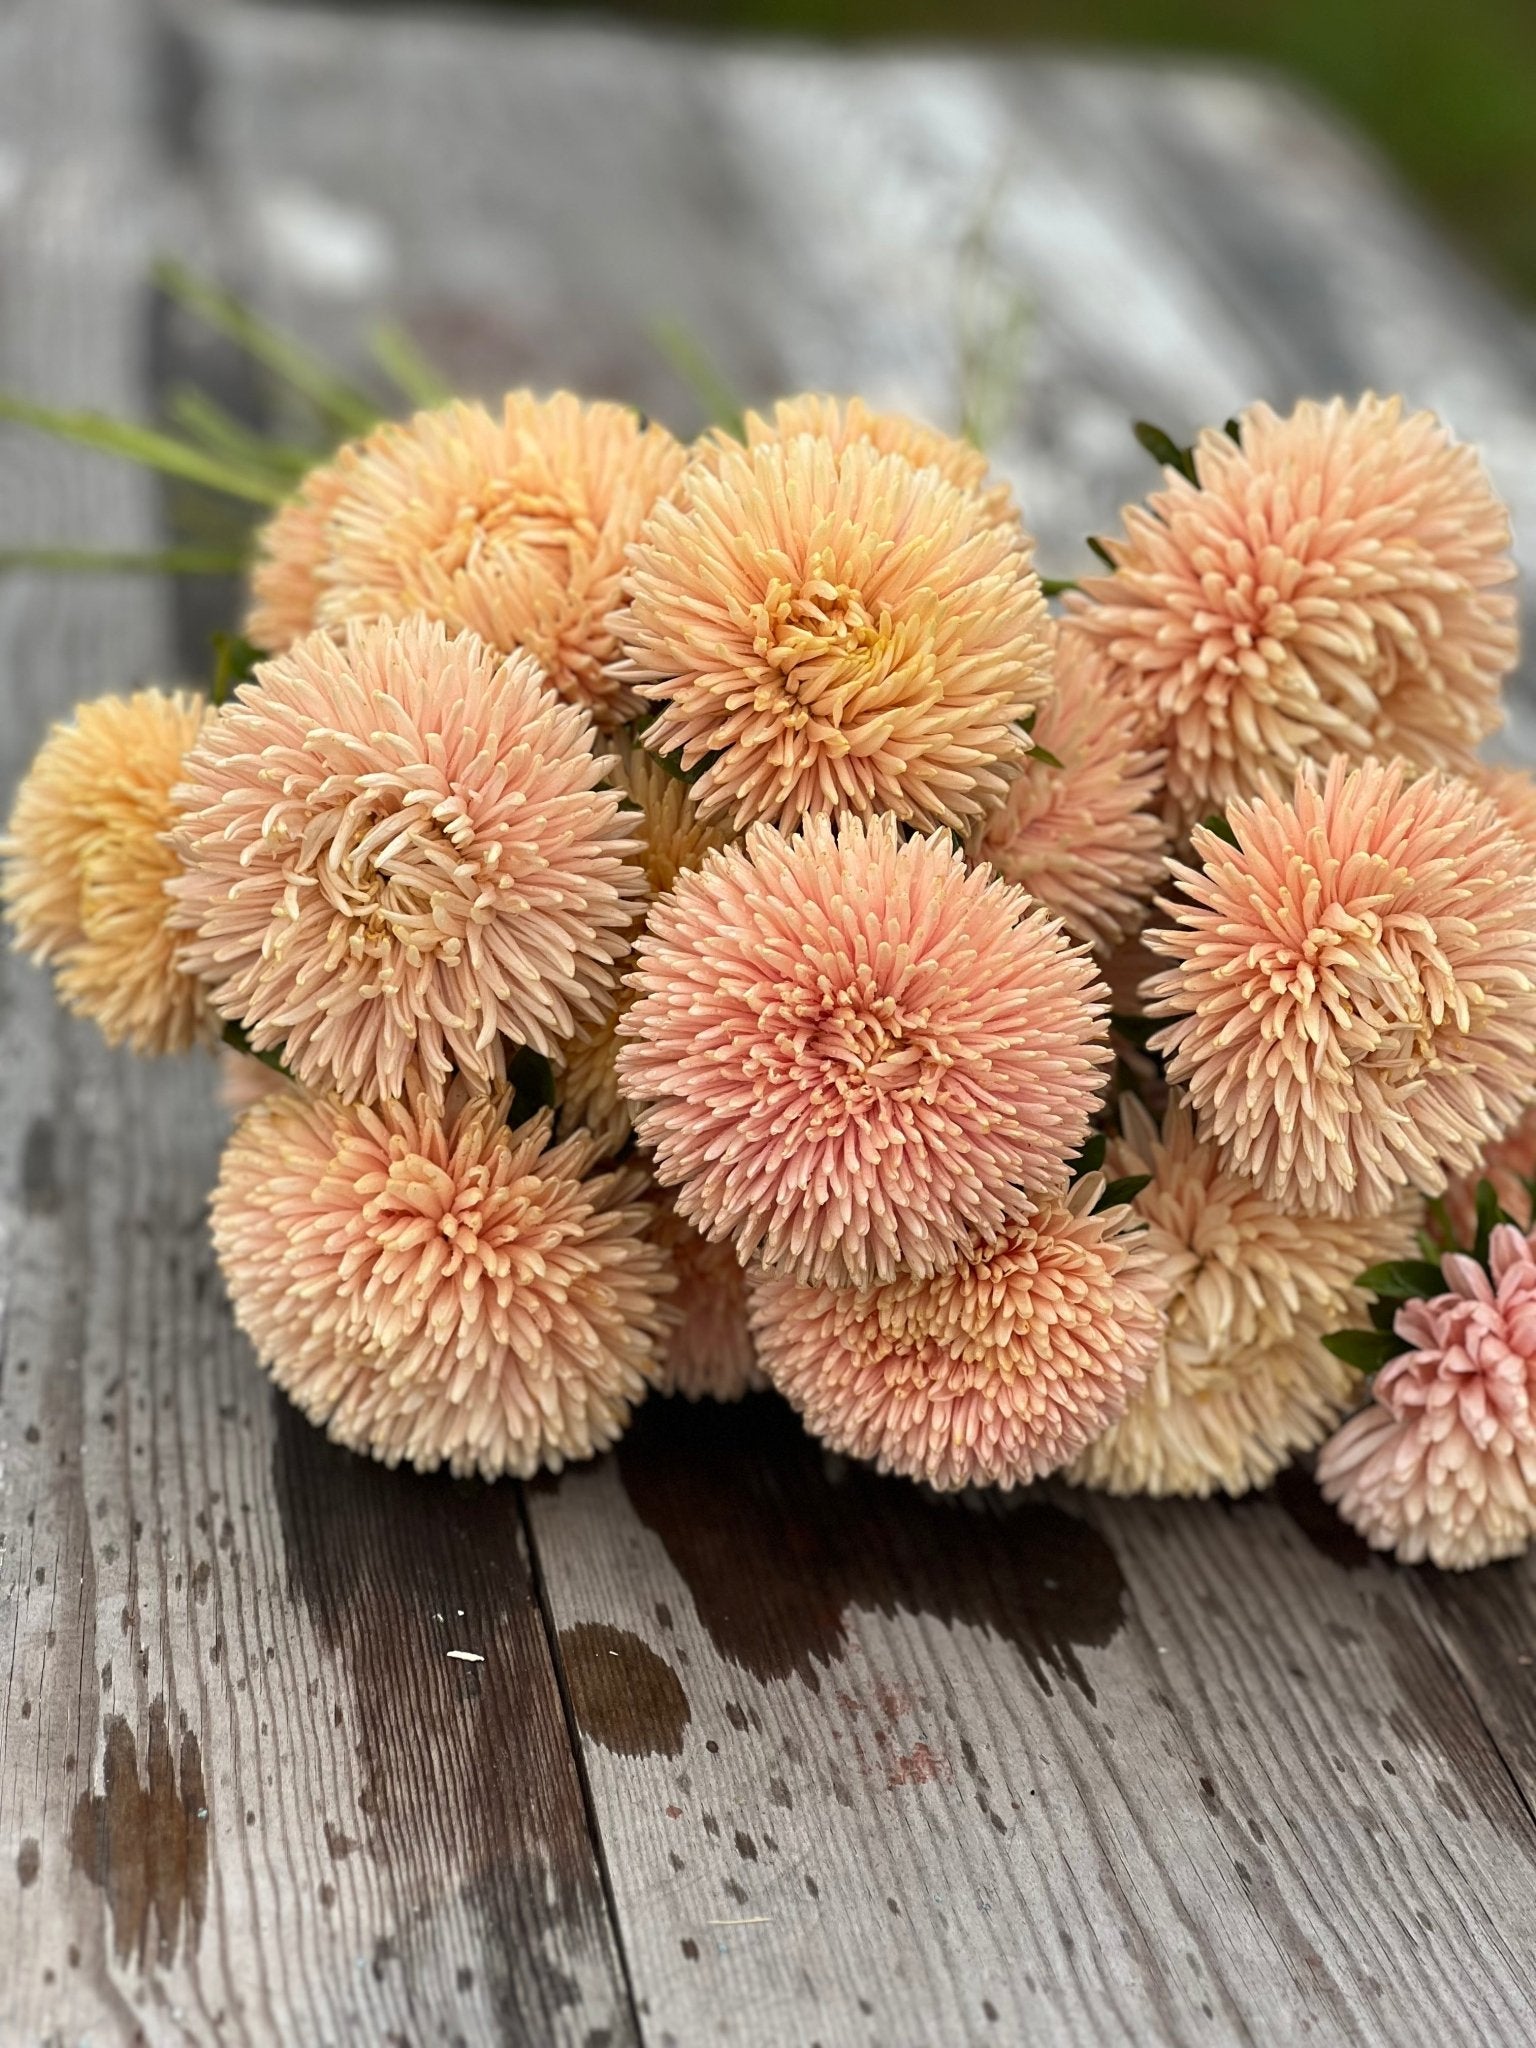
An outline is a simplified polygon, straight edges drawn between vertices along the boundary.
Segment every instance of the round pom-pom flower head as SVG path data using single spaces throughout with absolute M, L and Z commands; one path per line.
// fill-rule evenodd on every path
M 1124 538 L 1108 543 L 1116 573 L 1082 579 L 1078 617 L 1107 647 L 1114 681 L 1142 706 L 1154 737 L 1167 746 L 1170 803 L 1186 823 L 1255 790 L 1262 775 L 1334 754 L 1399 754 L 1416 764 L 1467 769 L 1474 746 L 1500 723 L 1499 688 L 1518 656 L 1508 517 L 1475 454 L 1426 411 L 1404 416 L 1401 400 L 1367 396 L 1357 405 L 1305 401 L 1285 418 L 1258 404 L 1240 416 L 1237 438 L 1208 429 L 1193 450 L 1198 485 L 1174 474 L 1145 507 L 1126 511 Z
M 350 627 L 340 639 L 317 633 L 258 669 L 188 757 L 177 842 L 187 873 L 173 885 L 190 938 L 183 959 L 208 982 L 220 1014 L 240 1020 L 258 1051 L 281 1046 L 286 1065 L 304 1084 L 371 1101 L 400 1095 L 408 1073 L 438 1093 L 452 1068 L 485 1083 L 500 1076 L 503 1036 L 547 1053 L 610 992 L 645 890 L 615 791 L 604 787 L 591 721 L 548 691 L 530 657 L 505 660 L 476 639 L 418 619 Z
M 1093 963 L 1021 892 L 967 866 L 945 833 L 903 841 L 890 817 L 813 821 L 793 839 L 755 826 L 742 847 L 714 853 L 651 909 L 631 983 L 640 994 L 620 1024 L 619 1083 L 637 1108 L 636 1128 L 684 1217 L 711 1239 L 734 1238 L 739 1252 L 806 1280 L 853 1286 L 953 1264 L 976 1233 L 991 1235 L 1027 1212 L 1032 1198 L 1062 1183 L 1084 1137 L 1108 1054 Z
M 380 428 L 311 476 L 266 529 L 254 582 L 253 637 L 266 646 L 282 633 L 382 616 L 397 620 L 419 612 L 456 630 L 469 629 L 506 654 L 523 648 L 537 658 L 558 694 L 588 709 L 603 726 L 633 717 L 637 704 L 607 672 L 615 650 L 607 617 L 619 600 L 626 552 L 657 496 L 673 488 L 685 464 L 685 451 L 666 430 L 615 404 L 584 403 L 568 392 L 543 400 L 519 390 L 505 397 L 499 417 L 477 404 L 458 402 Z
M 1505 1223 L 1492 1232 L 1488 1270 L 1464 1254 L 1450 1255 L 1441 1262 L 1448 1292 L 1403 1304 L 1395 1316 L 1395 1333 L 1410 1347 L 1376 1374 L 1370 1403 L 1346 1423 L 1319 1456 L 1317 1476 L 1325 1496 L 1374 1549 L 1393 1551 L 1399 1560 L 1461 1570 L 1524 1552 L 1536 1527 L 1536 1249 L 1523 1233 Z
M 1122 1104 L 1123 1137 L 1110 1141 L 1105 1170 L 1146 1180 L 1133 1202 L 1157 1270 L 1167 1286 L 1160 1342 L 1147 1381 L 1119 1421 L 1087 1447 L 1068 1476 L 1114 1494 L 1206 1496 L 1218 1490 L 1234 1496 L 1268 1483 L 1297 1453 L 1315 1448 L 1353 1399 L 1358 1378 L 1323 1343 L 1324 1335 L 1365 1316 L 1366 1298 L 1352 1283 L 1364 1267 L 1413 1254 L 1420 1205 L 1406 1197 L 1385 1217 L 1351 1220 L 1290 1214 L 1224 1167 L 1215 1149 L 1196 1138 L 1187 1104 L 1176 1094 L 1159 1129 L 1136 1097 Z
M 1113 1420 L 1141 1383 L 1158 1343 L 1161 1284 L 1143 1234 L 1124 1206 L 1092 1213 L 1105 1185 L 1101 1176 L 1089 1176 L 1066 1195 L 1048 1195 L 1033 1214 L 943 1274 L 858 1290 L 829 1290 L 764 1276 L 753 1285 L 752 1320 L 760 1359 L 771 1380 L 829 1447 L 945 1490 L 976 1484 L 1010 1488 L 1055 1470 Z
M 445 1120 L 396 1102 L 375 1110 L 285 1092 L 261 1101 L 244 1116 L 227 1146 L 212 1207 L 213 1237 L 236 1316 L 279 1386 L 337 1441 L 387 1462 L 493 1477 L 555 1468 L 612 1444 L 653 1376 L 670 1280 L 664 1251 L 648 1239 L 638 1170 L 586 1177 L 594 1146 L 583 1136 L 549 1149 L 547 1112 L 509 1130 L 505 1094 L 470 1097 Z
M 663 708 L 645 738 L 652 749 L 704 768 L 692 792 L 702 818 L 728 815 L 737 830 L 761 820 L 789 829 L 809 814 L 888 811 L 917 826 L 965 825 L 1004 793 L 1004 771 L 1030 744 L 1021 723 L 1049 692 L 1048 619 L 1022 530 L 993 524 L 980 500 L 928 469 L 855 440 L 840 450 L 814 435 L 797 435 L 695 464 L 680 500 L 659 503 L 632 552 L 628 607 L 614 622 L 626 658 L 617 672 Z
M 178 816 L 172 792 L 181 778 L 183 758 L 201 730 L 207 704 L 189 693 L 146 689 L 128 697 L 108 697 L 81 706 L 70 721 L 55 726 L 20 787 L 3 844 L 3 898 L 19 950 L 55 967 L 59 996 L 70 1011 L 95 1021 L 108 1041 L 146 1054 L 183 1050 L 210 1033 L 210 1013 L 202 984 L 177 967 L 178 934 L 170 926 L 172 907 L 165 885 L 180 869 L 166 836 Z
M 1172 928 L 1149 934 L 1153 947 L 1176 963 L 1150 983 L 1154 1011 L 1176 1019 L 1152 1041 L 1169 1055 L 1169 1077 L 1186 1085 L 1203 1134 L 1280 1206 L 1342 1216 L 1385 1212 L 1406 1184 L 1434 1195 L 1517 1118 L 1536 1087 L 1536 875 L 1492 804 L 1461 779 L 1431 774 L 1405 785 L 1401 765 L 1335 763 L 1324 778 L 1303 770 L 1289 798 L 1270 790 L 1229 810 L 1236 846 L 1201 828 L 1193 836 L 1204 869 L 1174 868 L 1183 893 Z

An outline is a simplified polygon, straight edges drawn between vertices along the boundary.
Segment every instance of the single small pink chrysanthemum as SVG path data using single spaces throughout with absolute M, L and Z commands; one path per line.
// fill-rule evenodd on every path
M 1536 778 L 1528 770 L 1506 766 L 1480 767 L 1469 779 L 1495 803 L 1508 828 L 1530 851 L 1532 859 L 1536 862 Z
M 1103 655 L 1091 637 L 1069 627 L 1059 635 L 1053 692 L 1032 729 L 1036 746 L 1055 757 L 1057 767 L 1033 754 L 1023 761 L 1005 798 L 988 822 L 978 849 L 1004 879 L 1024 886 L 1084 942 L 1108 952 L 1139 929 L 1154 891 L 1165 874 L 1168 831 L 1156 808 L 1161 789 L 1162 755 L 1139 744 L 1136 708 L 1105 685 Z
M 1256 404 L 1239 417 L 1239 439 L 1211 429 L 1201 434 L 1194 451 L 1198 486 L 1173 473 L 1146 506 L 1126 510 L 1124 538 L 1107 543 L 1115 573 L 1085 577 L 1073 602 L 1082 625 L 1100 639 L 1110 658 L 1112 683 L 1143 706 L 1151 735 L 1167 747 L 1170 803 L 1185 824 L 1256 790 L 1261 777 L 1339 753 L 1401 755 L 1415 765 L 1470 769 L 1474 746 L 1500 723 L 1499 687 L 1516 662 L 1518 643 L 1508 518 L 1473 449 L 1455 442 L 1433 414 L 1405 414 L 1400 400 L 1367 396 L 1359 404 L 1302 402 L 1288 417 Z
M 620 1024 L 619 1084 L 637 1107 L 636 1128 L 684 1217 L 705 1235 L 804 1280 L 856 1286 L 953 1264 L 974 1234 L 993 1235 L 1026 1212 L 1032 1199 L 1060 1184 L 1086 1133 L 1108 1052 L 1092 960 L 1021 892 L 966 864 L 946 834 L 905 842 L 887 813 L 871 821 L 813 819 L 793 840 L 757 825 L 741 847 L 713 853 L 652 907 L 629 981 L 640 996 Z
M 1175 1019 L 1152 1042 L 1169 1055 L 1169 1077 L 1188 1086 L 1202 1133 L 1281 1206 L 1340 1216 L 1385 1212 L 1406 1184 L 1432 1195 L 1473 1165 L 1484 1145 L 1512 1125 L 1536 1090 L 1536 875 L 1493 805 L 1462 780 L 1433 773 L 1406 785 L 1402 766 L 1337 761 L 1323 778 L 1306 768 L 1288 798 L 1271 788 L 1228 811 L 1237 846 L 1200 827 L 1192 840 L 1203 869 L 1173 867 L 1184 897 L 1167 905 L 1175 925 L 1148 935 L 1154 949 L 1176 962 L 1151 983 L 1152 1010 Z
M 1504 1224 L 1492 1232 L 1488 1271 L 1460 1253 L 1441 1262 L 1448 1293 L 1405 1303 L 1395 1316 L 1395 1332 L 1411 1346 L 1376 1375 L 1369 1404 L 1344 1424 L 1319 1456 L 1317 1475 L 1324 1495 L 1373 1548 L 1392 1551 L 1400 1561 L 1462 1570 L 1521 1553 L 1536 1530 L 1536 1251 L 1519 1230 Z
M 663 1394 L 678 1394 L 692 1401 L 708 1399 L 731 1403 L 768 1384 L 757 1362 L 748 1320 L 748 1282 L 731 1246 L 707 1241 L 678 1215 L 670 1200 L 659 1200 L 652 1233 L 669 1254 L 676 1285 L 668 1304 L 668 1331 L 662 1342 L 656 1389 Z
M 208 983 L 220 1014 L 241 1020 L 256 1050 L 282 1047 L 285 1064 L 303 1084 L 373 1101 L 400 1095 L 409 1070 L 435 1094 L 454 1068 L 486 1084 L 501 1074 L 502 1035 L 546 1053 L 602 1008 L 645 893 L 617 793 L 607 787 L 591 721 L 550 693 L 530 657 L 505 660 L 476 639 L 418 619 L 313 635 L 258 669 L 188 757 L 176 842 L 187 872 L 171 886 L 191 938 L 182 957 Z
M 670 1281 L 665 1252 L 646 1235 L 649 1214 L 639 1170 L 586 1177 L 593 1149 L 584 1136 L 550 1148 L 547 1112 L 509 1130 L 506 1094 L 469 1096 L 447 1122 L 392 1101 L 377 1109 L 307 1099 L 287 1089 L 250 1108 L 228 1142 L 212 1204 L 212 1233 L 237 1320 L 279 1386 L 337 1441 L 384 1461 L 491 1477 L 557 1469 L 615 1442 L 654 1375 Z
M 748 409 L 742 421 L 743 437 L 749 448 L 772 442 L 782 443 L 807 433 L 828 442 L 838 454 L 855 442 L 869 443 L 879 454 L 900 454 L 915 468 L 935 468 L 945 480 L 975 497 L 990 524 L 1018 526 L 1019 515 L 1010 486 L 992 476 L 985 454 L 970 441 L 949 435 L 906 414 L 875 411 L 858 395 L 842 400 L 823 394 L 807 393 L 777 401 L 769 418 Z M 738 445 L 719 432 L 704 443 L 695 459 L 711 460 L 722 447 L 728 451 Z
M 771 1381 L 831 1448 L 942 1489 L 1027 1483 L 1063 1465 L 1117 1417 L 1140 1385 L 1158 1347 L 1161 1283 L 1144 1236 L 1127 1207 L 1092 1213 L 1105 1182 L 1092 1175 L 1067 1194 L 1047 1195 L 1034 1213 L 948 1271 L 926 1279 L 903 1277 L 867 1290 L 831 1290 L 764 1275 L 752 1285 L 752 1324 L 760 1359 Z
M 217 1064 L 217 1092 L 219 1102 L 232 1119 L 236 1119 L 256 1103 L 276 1094 L 294 1092 L 296 1085 L 280 1070 L 258 1057 L 226 1046 L 219 1050 Z
M 209 706 L 193 692 L 146 689 L 85 703 L 51 730 L 21 783 L 0 849 L 0 894 L 19 952 L 54 968 L 58 997 L 72 1013 L 95 1022 L 108 1042 L 146 1055 L 184 1051 L 216 1030 L 205 991 L 198 980 L 180 969 L 168 885 L 180 870 L 168 836 L 178 817 L 177 789 L 186 752 L 199 737 Z
M 317 574 L 329 556 L 328 523 L 345 493 L 353 469 L 361 453 L 375 441 L 382 428 L 363 441 L 345 445 L 331 459 L 314 467 L 302 480 L 296 491 L 255 535 L 255 558 L 250 569 L 250 600 L 244 624 L 245 635 L 254 646 L 269 654 L 281 653 L 319 626 L 318 610 L 323 591 Z
M 1022 722 L 1050 694 L 1048 619 L 1023 529 L 993 524 L 976 496 L 861 439 L 838 451 L 828 440 L 803 435 L 717 455 L 689 471 L 686 492 L 658 504 L 631 554 L 627 607 L 614 621 L 625 658 L 614 673 L 662 708 L 645 743 L 704 770 L 691 792 L 701 819 L 728 816 L 738 830 L 757 820 L 790 829 L 808 814 L 890 812 L 915 826 L 965 826 L 1003 795 L 1006 772 L 1029 748 Z

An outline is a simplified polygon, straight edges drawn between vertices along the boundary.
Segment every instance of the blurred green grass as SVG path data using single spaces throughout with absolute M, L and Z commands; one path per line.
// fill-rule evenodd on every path
M 1523 294 L 1536 299 L 1536 0 L 1234 0 L 907 0 L 608 0 L 607 13 L 711 28 L 843 38 L 922 37 L 1042 40 L 1073 47 L 1229 55 L 1273 64 L 1316 89 L 1371 136 L 1467 247 Z

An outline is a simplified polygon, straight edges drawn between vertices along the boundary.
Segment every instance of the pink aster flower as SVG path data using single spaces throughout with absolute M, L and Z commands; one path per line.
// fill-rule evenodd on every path
M 453 1068 L 485 1083 L 500 1075 L 503 1036 L 547 1052 L 603 1007 L 645 892 L 616 792 L 607 786 L 590 719 L 549 692 L 530 657 L 503 658 L 475 639 L 418 619 L 311 636 L 266 665 L 212 721 L 187 760 L 176 841 L 186 873 L 170 885 L 190 938 L 182 961 L 209 984 L 219 1014 L 242 1021 L 256 1050 L 282 1047 L 288 1069 L 305 1085 L 373 1101 L 401 1094 L 408 1070 L 437 1093 Z
M 1359 404 L 1303 402 L 1284 418 L 1257 404 L 1239 418 L 1240 440 L 1207 429 L 1194 449 L 1198 485 L 1172 474 L 1145 507 L 1126 510 L 1124 538 L 1108 543 L 1115 571 L 1082 579 L 1076 614 L 1109 654 L 1112 682 L 1143 706 L 1152 735 L 1167 747 L 1170 802 L 1185 824 L 1254 791 L 1261 777 L 1338 753 L 1401 755 L 1416 765 L 1470 769 L 1475 745 L 1500 723 L 1499 686 L 1515 665 L 1518 647 L 1508 516 L 1476 456 L 1428 412 L 1405 414 L 1401 400 L 1366 396 Z
M 1092 1175 L 1069 1193 L 1048 1195 L 1034 1213 L 946 1272 L 924 1279 L 905 1277 L 868 1289 L 833 1290 L 764 1275 L 752 1284 L 752 1323 L 760 1358 L 771 1380 L 831 1448 L 942 1489 L 1023 1484 L 1063 1465 L 1119 1416 L 1143 1381 L 1160 1339 L 1161 1282 L 1144 1236 L 1125 1207 L 1092 1213 L 1105 1182 Z
M 377 1109 L 307 1099 L 291 1088 L 268 1096 L 244 1114 L 226 1148 L 212 1205 L 212 1233 L 236 1318 L 277 1384 L 337 1441 L 389 1463 L 494 1476 L 557 1469 L 613 1443 L 654 1376 L 670 1279 L 665 1252 L 650 1238 L 640 1170 L 591 1175 L 593 1144 L 584 1134 L 551 1148 L 548 1112 L 509 1130 L 506 1094 L 468 1095 L 444 1119 L 394 1101 Z
M 1442 1260 L 1447 1293 L 1404 1304 L 1395 1317 L 1396 1333 L 1412 1347 L 1376 1374 L 1370 1403 L 1343 1425 L 1318 1458 L 1318 1480 L 1326 1496 L 1375 1549 L 1391 1550 L 1400 1561 L 1462 1570 L 1523 1552 L 1536 1528 L 1536 1248 L 1519 1230 L 1504 1224 L 1493 1231 L 1488 1271 L 1459 1253 Z
M 1524 1229 L 1536 1224 L 1529 1183 L 1536 1177 L 1536 1103 L 1532 1104 L 1508 1133 L 1487 1147 L 1471 1171 L 1452 1180 L 1446 1191 L 1446 1209 L 1457 1243 L 1472 1243 L 1476 1232 L 1476 1197 L 1478 1184 L 1485 1179 L 1492 1185 L 1500 1207 Z
M 1157 808 L 1162 786 L 1162 756 L 1139 743 L 1136 707 L 1106 686 L 1102 653 L 1090 637 L 1070 627 L 1059 634 L 1053 693 L 1034 725 L 1032 738 L 1059 766 L 1031 755 L 1022 763 L 1003 802 L 987 822 L 979 851 L 1007 881 L 1023 885 L 1082 941 L 1108 952 L 1139 930 L 1154 891 L 1164 877 L 1168 834 Z
M 1025 894 L 967 866 L 946 834 L 904 841 L 888 813 L 870 822 L 814 820 L 792 840 L 759 825 L 741 847 L 713 853 L 652 907 L 630 981 L 640 996 L 620 1023 L 619 1084 L 636 1108 L 636 1128 L 682 1215 L 705 1235 L 804 1280 L 854 1286 L 953 1264 L 974 1234 L 995 1235 L 1063 1179 L 1084 1137 L 1107 1059 L 1100 988 L 1091 961 Z
M 655 1383 L 659 1393 L 680 1395 L 691 1401 L 709 1399 L 731 1403 L 768 1384 L 757 1362 L 748 1320 L 748 1279 L 729 1244 L 711 1243 L 684 1221 L 664 1197 L 657 1203 L 653 1234 L 669 1255 L 676 1285 L 667 1307 L 668 1326 Z
M 1192 842 L 1204 869 L 1173 868 L 1184 897 L 1169 904 L 1175 925 L 1148 935 L 1153 948 L 1176 963 L 1149 984 L 1154 1013 L 1175 1018 L 1153 1041 L 1169 1055 L 1169 1078 L 1186 1085 L 1203 1135 L 1283 1207 L 1343 1216 L 1385 1212 L 1405 1185 L 1433 1195 L 1515 1121 L 1536 1090 L 1536 874 L 1493 805 L 1462 780 L 1432 773 L 1405 785 L 1402 765 L 1337 761 L 1324 778 L 1304 769 L 1288 798 L 1271 788 L 1228 811 L 1237 846 L 1197 827 Z

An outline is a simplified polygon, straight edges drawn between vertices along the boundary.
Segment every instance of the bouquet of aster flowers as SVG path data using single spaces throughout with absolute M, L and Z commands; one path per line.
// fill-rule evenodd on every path
M 769 1383 L 833 1450 L 942 1489 L 1015 1486 L 1051 1473 L 1113 1493 L 1242 1494 L 1319 1446 L 1323 1491 L 1375 1547 L 1458 1567 L 1515 1553 L 1536 1531 L 1536 785 L 1477 764 L 1518 646 L 1506 515 L 1473 452 L 1395 400 L 1253 408 L 1185 449 L 1143 428 L 1164 478 L 1080 583 L 1043 588 L 1013 496 L 976 448 L 906 418 L 808 395 L 688 446 L 621 406 L 514 392 L 497 411 L 455 401 L 367 431 L 306 472 L 258 537 L 238 680 L 214 695 L 154 690 L 90 703 L 48 737 L 16 801 L 4 850 L 4 897 L 19 947 L 54 967 L 63 1003 L 147 1054 L 227 1041 L 237 1115 L 212 1200 L 212 1232 L 234 1314 L 277 1384 L 336 1440 L 391 1464 L 526 1476 L 612 1445 L 648 1390 L 727 1399 Z

